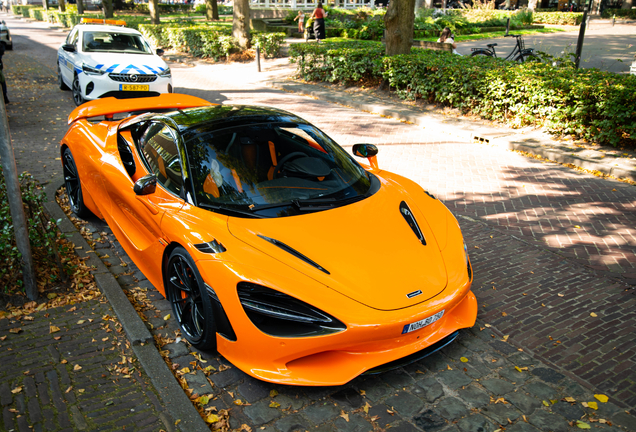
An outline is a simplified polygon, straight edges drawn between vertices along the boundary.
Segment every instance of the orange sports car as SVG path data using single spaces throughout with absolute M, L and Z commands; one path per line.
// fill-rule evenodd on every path
M 80 217 L 93 213 L 107 222 L 129 256 L 170 303 L 186 339 L 199 350 L 216 350 L 240 369 L 261 380 L 294 385 L 340 385 L 361 374 L 379 372 L 418 360 L 452 342 L 460 329 L 474 326 L 477 312 L 476 296 L 471 292 L 472 268 L 458 223 L 442 203 L 411 180 L 378 168 L 374 144 L 353 145 L 354 155 L 367 160 L 363 166 L 318 128 L 284 110 L 254 106 L 215 105 L 201 99 L 180 94 L 166 94 L 155 97 L 118 100 L 109 98 L 92 101 L 74 109 L 69 118 L 70 128 L 60 144 L 67 193 L 73 210 Z

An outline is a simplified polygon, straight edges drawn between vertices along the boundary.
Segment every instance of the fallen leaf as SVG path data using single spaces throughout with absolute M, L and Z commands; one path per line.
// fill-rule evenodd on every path
M 566 397 L 564 399 L 566 402 L 573 403 L 577 401 L 573 398 L 571 397 Z
M 589 314 L 591 315 L 590 316 L 592 317 L 596 317 L 599 316 L 595 313 L 593 312 Z
M 240 399 L 236 399 L 238 400 L 234 400 L 233 403 L 238 406 L 240 406 L 244 404 L 242 400 Z
M 364 396 L 366 395 L 366 391 L 365 390 L 361 390 L 359 391 L 360 395 Z
M 16 388 L 11 390 L 11 393 L 16 394 L 21 392 L 23 388 L 21 385 L 20 387 L 16 387 Z
M 271 408 L 276 408 L 280 407 L 280 403 L 273 401 L 269 404 L 270 409 Z
M 73 369 L 73 371 L 78 371 L 82 369 L 82 367 L 78 364 L 76 364 Z
M 367 415 L 369 411 L 370 410 L 368 409 L 372 407 L 368 402 L 367 402 L 366 402 L 364 407 L 363 408 L 364 411 Z
M 485 324 L 483 325 L 487 328 L 493 327 L 489 324 Z
M 347 422 L 349 422 L 349 416 L 348 414 L 343 411 L 345 410 L 341 410 L 340 418 L 341 417 Z
M 587 404 L 589 408 L 591 408 L 595 410 L 598 410 L 598 406 L 597 402 L 588 402 Z
M 269 394 L 270 398 L 274 398 L 275 397 L 279 394 L 277 390 L 276 389 L 272 389 Z
M 18 333 L 22 331 L 22 329 L 18 327 L 14 328 L 12 328 L 8 331 L 11 333 L 17 334 Z
M 504 317 L 508 315 L 507 314 L 506 312 L 502 312 L 502 316 Z
M 86 320 L 80 320 L 76 323 L 79 325 L 83 324 L 85 321 Z
M 507 342 L 507 341 L 509 337 L 509 335 L 504 335 L 502 341 Z
M 169 314 L 168 314 L 163 317 L 164 321 L 165 321 L 169 320 L 171 315 Z
M 60 328 L 56 326 L 52 325 L 50 327 L 50 334 L 55 333 L 60 331 Z
M 454 370 L 450 367 L 451 366 L 447 364 L 447 369 L 450 370 Z
M 460 357 L 460 361 L 465 363 L 468 362 L 468 358 L 464 357 Z
M 582 228 L 578 225 L 573 226 L 578 229 Z
M 550 406 L 549 402 L 548 402 L 544 400 L 542 402 L 544 406 L 548 407 Z
M 557 295 L 560 297 L 564 297 L 564 294 L 558 293 Z
M 69 386 L 65 391 L 65 393 L 69 393 L 72 389 L 72 386 Z
M 577 420 L 576 425 L 578 428 L 583 429 L 591 429 L 591 426 L 588 424 L 579 420 Z
M 608 402 L 609 398 L 605 395 L 603 394 L 595 394 L 594 397 L 599 401 L 603 403 L 604 403 Z
M 209 424 L 215 423 L 219 421 L 219 417 L 217 415 L 213 414 L 209 414 L 209 415 L 205 417 L 204 421 Z

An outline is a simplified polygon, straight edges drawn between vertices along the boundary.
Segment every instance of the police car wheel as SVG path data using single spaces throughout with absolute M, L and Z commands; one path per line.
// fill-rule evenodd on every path
M 78 106 L 84 103 L 85 101 L 81 93 L 81 89 L 78 76 L 76 75 L 73 81 L 72 88 L 73 97 L 74 103 Z
M 58 83 L 60 89 L 63 90 L 69 90 L 69 87 L 64 83 L 61 72 L 60 66 L 58 63 L 57 67 Z

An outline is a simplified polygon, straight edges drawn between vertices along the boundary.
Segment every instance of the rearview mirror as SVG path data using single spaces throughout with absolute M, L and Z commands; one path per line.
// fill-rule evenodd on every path
M 352 149 L 352 151 L 355 156 L 367 158 L 372 157 L 377 155 L 379 149 L 375 145 L 371 144 L 355 144 Z
M 152 194 L 156 191 L 157 179 L 156 175 L 152 174 L 144 176 L 137 180 L 134 185 L 133 189 L 136 195 L 147 195 Z
M 63 50 L 64 50 L 68 52 L 76 52 L 76 48 L 75 45 L 71 44 L 65 44 L 62 46 Z
M 157 48 L 156 50 L 156 54 L 159 56 L 163 56 L 165 52 L 163 49 Z

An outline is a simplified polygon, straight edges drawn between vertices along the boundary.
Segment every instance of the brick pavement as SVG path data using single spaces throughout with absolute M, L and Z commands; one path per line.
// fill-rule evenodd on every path
M 164 413 L 155 391 L 135 358 L 110 306 L 103 301 L 93 300 L 88 302 L 40 311 L 19 319 L 4 319 L 0 320 L 0 416 L 0 430 L 11 431 L 112 431 L 119 430 L 154 431 L 169 430 L 171 421 Z

